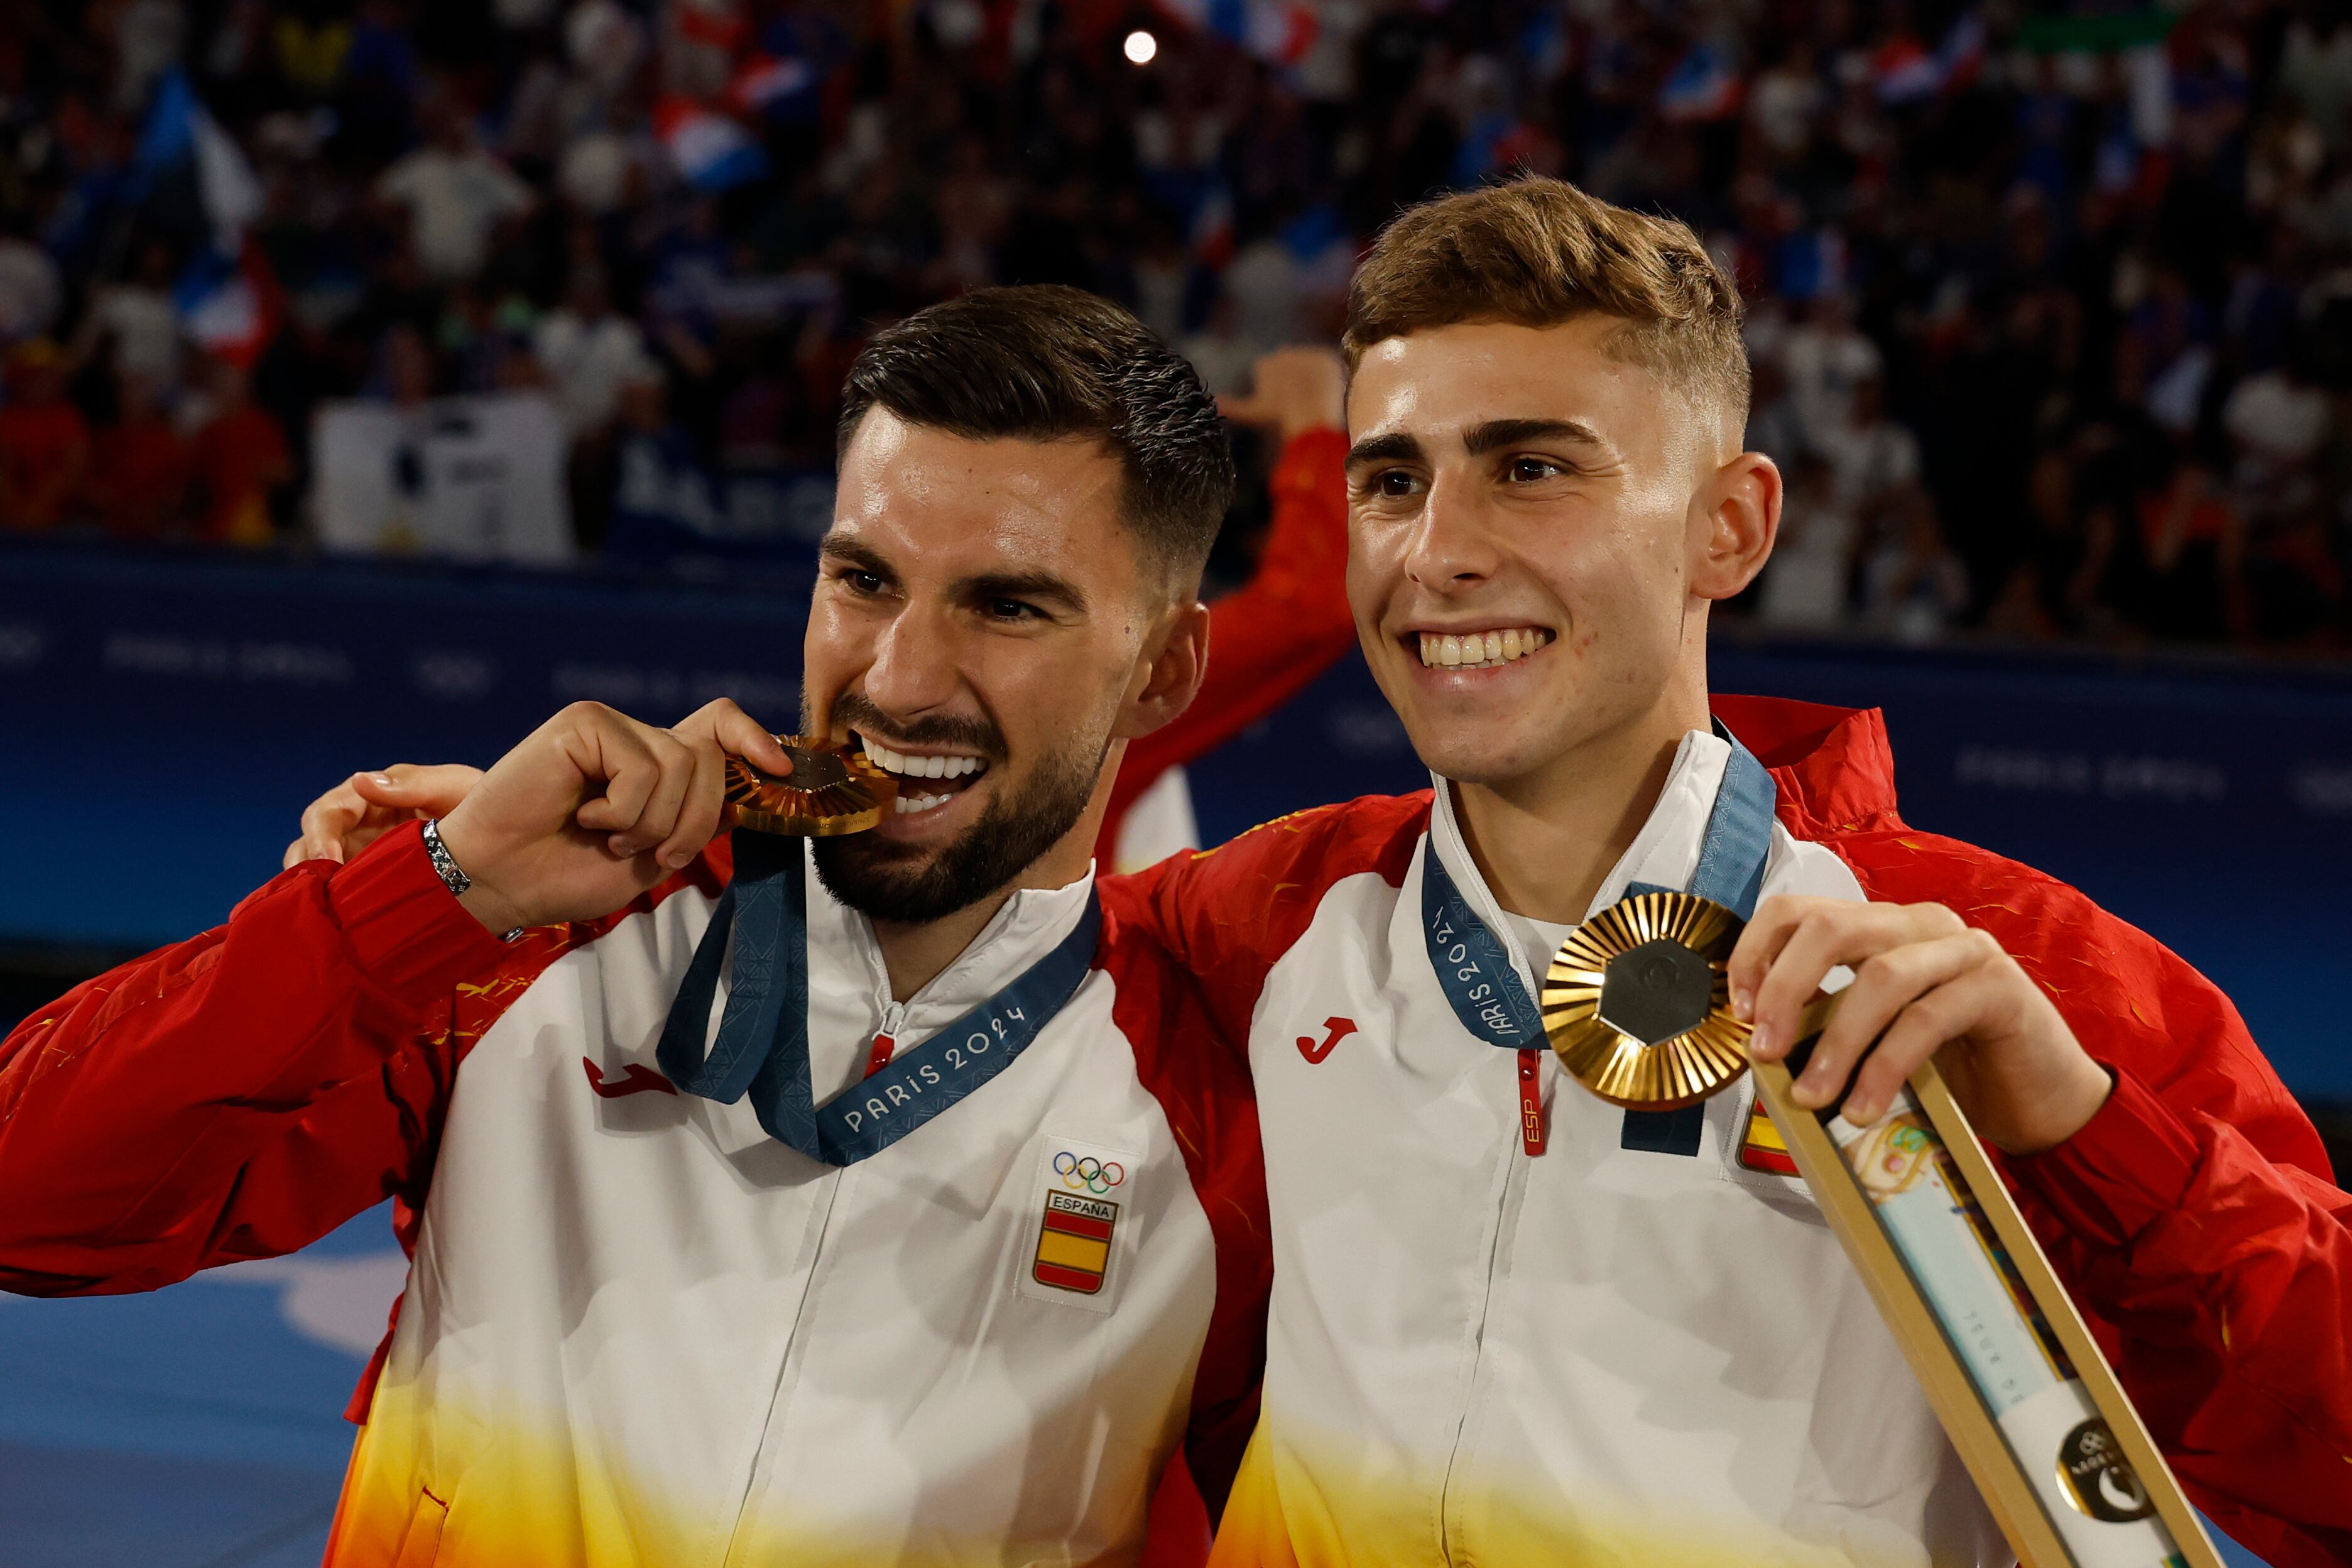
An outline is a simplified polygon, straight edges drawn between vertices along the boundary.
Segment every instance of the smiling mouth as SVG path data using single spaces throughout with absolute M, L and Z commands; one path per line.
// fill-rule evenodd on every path
M 899 816 L 917 814 L 944 805 L 983 776 L 991 764 L 985 758 L 967 753 L 919 754 L 896 751 L 859 732 L 857 739 L 869 762 L 896 779 L 899 785 L 893 811 Z
M 1419 633 L 1419 658 L 1424 668 L 1476 669 L 1499 668 L 1538 652 L 1553 640 L 1551 632 L 1542 627 L 1524 626 L 1454 634 Z

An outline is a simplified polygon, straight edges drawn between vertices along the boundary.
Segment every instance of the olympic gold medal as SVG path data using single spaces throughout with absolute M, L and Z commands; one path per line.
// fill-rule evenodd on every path
M 842 746 L 801 736 L 778 736 L 793 763 L 790 777 L 773 776 L 736 757 L 728 760 L 721 825 L 768 833 L 810 837 L 829 837 L 866 831 L 877 827 L 896 799 L 898 781 L 873 765 L 861 752 L 853 753 Z
M 1738 1079 L 1749 1064 L 1744 1047 L 1750 1027 L 1734 1017 L 1728 1007 L 1727 961 L 1744 924 L 1728 908 L 1680 891 L 1631 895 L 1570 932 L 1549 966 L 1542 991 L 1543 1026 L 1566 1070 L 1594 1095 L 1614 1105 L 1643 1110 L 1674 1110 L 1703 1100 Z

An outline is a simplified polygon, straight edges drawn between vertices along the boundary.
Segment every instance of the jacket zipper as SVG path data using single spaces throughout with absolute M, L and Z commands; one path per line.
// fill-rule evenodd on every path
M 1486 1266 L 1470 1355 L 1469 1375 L 1463 1391 L 1461 1406 L 1441 1482 L 1439 1503 L 1440 1555 L 1448 1567 L 1471 1561 L 1468 1552 L 1457 1550 L 1458 1528 L 1464 1521 L 1457 1518 L 1456 1479 L 1471 1434 L 1472 1422 L 1486 1391 L 1485 1343 L 1491 1317 L 1494 1294 L 1501 1277 L 1502 1241 L 1530 1162 L 1515 1130 L 1505 1141 L 1503 1171 L 1486 1247 Z M 1516 1089 L 1511 1109 L 1517 1114 Z

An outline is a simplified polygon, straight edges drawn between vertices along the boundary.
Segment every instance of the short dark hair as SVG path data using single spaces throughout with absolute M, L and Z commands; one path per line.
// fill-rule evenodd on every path
M 859 353 L 848 374 L 836 436 L 836 457 L 846 449 L 866 411 L 878 405 L 908 423 L 974 440 L 1093 438 L 1119 458 L 1125 470 L 1123 517 L 1176 592 L 1192 592 L 1234 495 L 1235 473 L 1230 444 L 1214 403 L 1193 367 L 1127 310 L 1075 287 L 1037 285 L 983 289 L 930 307 L 878 331 Z

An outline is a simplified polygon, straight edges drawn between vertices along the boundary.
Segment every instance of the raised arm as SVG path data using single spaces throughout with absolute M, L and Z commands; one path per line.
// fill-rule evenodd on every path
M 394 827 L 342 867 L 320 858 L 297 864 L 239 905 L 226 926 L 109 972 L 34 1014 L 0 1044 L 0 1289 L 45 1295 L 133 1291 L 172 1283 L 204 1267 L 292 1251 L 388 1195 L 421 1199 L 441 1118 L 463 1053 L 537 973 L 594 926 L 675 874 L 710 880 L 721 874 L 702 853 L 719 821 L 724 752 L 788 772 L 789 757 L 733 703 L 719 702 L 671 731 L 656 730 L 591 703 L 564 710 L 466 788 L 442 822 L 446 848 L 474 881 L 461 901 L 430 862 L 419 821 Z M 412 811 L 423 797 L 410 791 L 395 809 Z M 531 927 L 511 942 L 490 932 Z
M 1281 455 L 1270 481 L 1274 516 L 1256 572 L 1246 584 L 1212 604 L 1209 669 L 1198 696 L 1177 721 L 1130 745 L 1120 769 L 1100 842 L 1108 849 L 1128 806 L 1170 767 L 1191 763 L 1283 706 L 1355 647 L 1355 634 L 1345 590 L 1347 540 L 1341 367 L 1330 351 L 1292 347 L 1261 358 L 1252 395 L 1222 405 L 1230 417 L 1258 426 L 1282 440 Z

